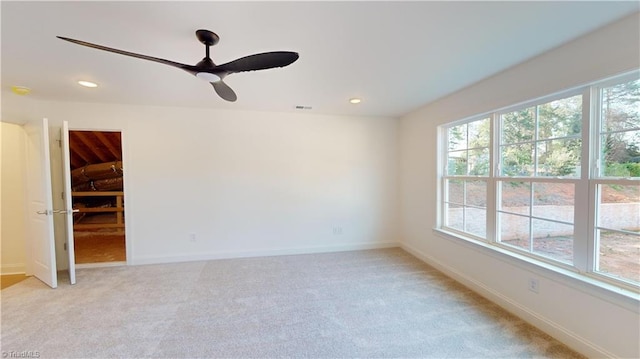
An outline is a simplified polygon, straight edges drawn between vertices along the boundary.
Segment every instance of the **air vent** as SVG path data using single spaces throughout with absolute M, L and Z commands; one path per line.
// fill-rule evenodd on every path
M 295 109 L 300 110 L 311 110 L 312 108 L 311 106 L 307 106 L 297 105 L 296 104 Z

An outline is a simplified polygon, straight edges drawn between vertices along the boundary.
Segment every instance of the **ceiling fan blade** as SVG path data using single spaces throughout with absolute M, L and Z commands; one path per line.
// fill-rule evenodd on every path
M 234 102 L 237 100 L 237 96 L 233 90 L 225 83 L 221 80 L 220 81 L 214 82 L 210 82 L 212 85 L 217 94 L 222 98 L 227 101 Z
M 276 52 L 272 52 L 256 54 L 244 57 L 218 66 L 218 69 L 231 73 L 236 72 L 251 71 L 267 69 L 278 67 L 283 67 L 289 65 L 297 60 L 300 56 L 295 52 L 280 51 Z
M 123 55 L 142 59 L 156 62 L 179 68 L 187 70 L 190 66 L 172 61 L 140 54 L 130 52 L 112 48 L 96 44 L 64 37 L 56 36 L 57 38 L 80 45 L 96 49 L 115 53 Z

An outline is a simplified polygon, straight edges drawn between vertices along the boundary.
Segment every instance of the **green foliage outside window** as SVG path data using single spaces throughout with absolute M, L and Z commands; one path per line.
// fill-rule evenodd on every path
M 489 149 L 490 129 L 490 118 L 480 120 L 449 128 L 448 131 L 449 154 L 447 170 L 447 175 L 462 175 L 485 176 L 489 175 L 490 165 Z
M 602 113 L 602 149 L 603 175 L 609 177 L 640 177 L 640 79 L 602 89 L 601 93 Z
M 501 146 L 502 175 L 511 176 L 579 176 L 577 171 L 581 156 L 581 143 L 580 138 L 582 123 L 582 110 L 581 95 L 563 99 L 503 114 L 501 118 L 502 122 Z

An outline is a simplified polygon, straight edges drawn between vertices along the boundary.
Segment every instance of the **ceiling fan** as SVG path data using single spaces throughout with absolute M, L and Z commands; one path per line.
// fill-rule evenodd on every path
M 196 36 L 200 42 L 206 46 L 206 56 L 199 62 L 195 65 L 188 65 L 168 60 L 130 52 L 60 36 L 57 36 L 57 38 L 77 44 L 97 49 L 156 62 L 179 68 L 199 78 L 211 83 L 214 89 L 219 96 L 225 100 L 233 102 L 237 100 L 237 94 L 222 80 L 227 76 L 233 73 L 240 72 L 260 70 L 287 66 L 296 61 L 299 57 L 297 52 L 280 51 L 261 53 L 247 56 L 221 65 L 217 65 L 211 60 L 209 48 L 219 42 L 219 36 L 211 31 L 201 29 L 196 31 Z

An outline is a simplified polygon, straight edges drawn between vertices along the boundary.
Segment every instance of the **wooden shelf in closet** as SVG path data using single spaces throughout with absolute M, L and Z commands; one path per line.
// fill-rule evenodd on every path
M 89 229 L 112 228 L 124 228 L 124 221 L 123 214 L 124 210 L 123 201 L 124 191 L 91 191 L 77 192 L 72 192 L 72 197 L 115 197 L 116 201 L 116 207 L 93 207 L 77 208 L 73 210 L 78 210 L 78 213 L 115 213 L 115 223 L 80 223 L 74 224 L 74 230 Z

